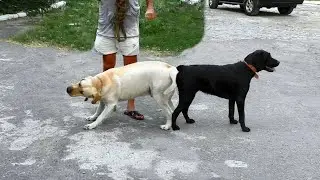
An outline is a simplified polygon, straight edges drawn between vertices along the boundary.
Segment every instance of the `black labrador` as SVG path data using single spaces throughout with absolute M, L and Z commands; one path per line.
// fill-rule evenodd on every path
M 176 78 L 177 85 L 179 92 L 179 103 L 172 115 L 172 129 L 177 130 L 181 129 L 176 125 L 176 120 L 181 111 L 188 124 L 196 122 L 188 117 L 188 110 L 195 96 L 198 91 L 217 96 L 222 98 L 229 99 L 229 119 L 231 124 L 236 124 L 239 122 L 234 119 L 234 107 L 236 102 L 238 108 L 239 120 L 243 132 L 250 132 L 249 128 L 245 126 L 245 114 L 244 109 L 246 96 L 250 86 L 250 82 L 253 77 L 259 78 L 257 72 L 264 70 L 269 72 L 273 72 L 275 67 L 277 67 L 280 63 L 279 61 L 273 58 L 269 52 L 262 50 L 257 50 L 250 54 L 242 61 L 233 64 L 221 65 L 191 65 L 189 66 L 181 65 L 177 67 L 179 72 Z

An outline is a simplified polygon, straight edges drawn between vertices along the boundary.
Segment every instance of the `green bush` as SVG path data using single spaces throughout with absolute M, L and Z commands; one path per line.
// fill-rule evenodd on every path
M 29 15 L 41 14 L 47 11 L 51 4 L 55 2 L 55 0 L 0 0 L 0 14 L 9 14 L 16 13 L 22 11 L 26 12 Z

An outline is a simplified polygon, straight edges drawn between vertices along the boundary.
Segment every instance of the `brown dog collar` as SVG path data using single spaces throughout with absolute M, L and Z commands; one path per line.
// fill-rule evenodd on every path
M 248 62 L 243 61 L 246 65 L 247 67 L 253 71 L 255 75 L 253 76 L 257 79 L 259 79 L 259 74 L 258 76 L 256 68 L 252 65 L 247 63 Z

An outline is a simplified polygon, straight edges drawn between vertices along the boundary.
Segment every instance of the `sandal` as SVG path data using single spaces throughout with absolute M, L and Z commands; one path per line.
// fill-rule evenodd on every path
M 144 116 L 137 111 L 129 111 L 127 110 L 123 113 L 126 115 L 132 118 L 132 119 L 139 120 L 144 120 Z

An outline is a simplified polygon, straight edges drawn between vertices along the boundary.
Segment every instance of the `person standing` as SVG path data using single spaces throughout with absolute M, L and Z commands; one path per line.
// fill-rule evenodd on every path
M 116 61 L 116 53 L 119 52 L 123 55 L 123 61 L 124 65 L 126 65 L 137 62 L 137 56 L 139 53 L 139 21 L 140 11 L 139 0 L 100 0 L 99 5 L 99 13 L 98 26 L 95 40 L 94 45 L 94 50 L 101 54 L 102 54 L 103 70 L 104 71 L 115 67 Z M 134 99 L 130 99 L 132 100 L 128 100 L 127 109 L 124 113 L 134 119 L 139 120 L 143 120 L 144 116 L 138 112 L 135 108 L 135 103 Z M 147 20 L 152 20 L 156 18 L 156 13 L 153 4 L 153 0 L 146 0 L 146 9 L 145 16 Z

